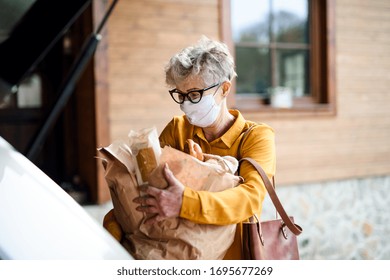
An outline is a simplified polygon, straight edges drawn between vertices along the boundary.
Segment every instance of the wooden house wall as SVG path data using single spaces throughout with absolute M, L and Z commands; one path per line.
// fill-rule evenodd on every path
M 390 69 L 390 2 L 386 0 L 363 1 L 359 0 L 335 1 L 336 50 L 335 54 L 336 88 L 336 115 L 288 115 L 269 113 L 256 113 L 242 112 L 246 118 L 271 125 L 276 131 L 277 163 L 277 181 L 281 184 L 303 183 L 390 174 Z M 174 114 L 182 114 L 178 107 L 170 98 L 164 80 L 164 67 L 170 57 L 182 48 L 199 40 L 202 34 L 215 39 L 221 39 L 221 22 L 220 2 L 216 0 L 191 1 L 187 0 L 121 0 L 108 24 L 109 104 L 110 140 L 125 138 L 130 129 L 137 129 L 156 126 L 159 133 Z

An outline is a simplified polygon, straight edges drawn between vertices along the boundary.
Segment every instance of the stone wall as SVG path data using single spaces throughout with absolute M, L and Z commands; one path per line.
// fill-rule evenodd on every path
M 390 213 L 389 209 L 390 201 L 390 176 L 356 179 L 319 183 L 307 185 L 297 185 L 277 188 L 277 193 L 285 208 L 286 212 L 294 217 L 296 223 L 303 227 L 303 232 L 298 238 L 301 259 L 312 260 L 377 260 L 390 259 Z M 264 203 L 263 220 L 275 217 L 275 211 L 268 196 Z
M 297 185 L 277 188 L 278 195 L 287 213 L 294 216 L 295 222 L 303 228 L 303 232 L 298 238 L 300 254 L 302 260 L 390 260 L 390 215 L 389 207 L 390 203 L 390 176 L 385 177 L 378 177 L 319 183 L 307 185 Z M 105 214 L 113 207 L 111 202 L 97 206 L 84 206 L 85 210 L 101 224 Z M 264 202 L 262 220 L 275 218 L 275 211 L 268 196 Z

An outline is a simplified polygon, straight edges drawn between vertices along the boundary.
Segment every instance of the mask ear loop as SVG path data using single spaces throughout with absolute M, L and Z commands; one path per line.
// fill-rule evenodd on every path
M 219 84 L 217 88 L 213 94 L 212 96 L 214 97 L 216 95 L 220 88 L 222 84 Z
M 225 83 L 223 82 L 222 82 L 222 84 L 221 82 L 219 86 L 218 86 L 216 91 L 214 92 L 213 97 L 215 97 L 220 88 L 222 88 L 222 97 L 226 97 L 227 94 L 226 93 L 225 95 L 226 91 L 224 91 L 223 87 L 220 87 Z

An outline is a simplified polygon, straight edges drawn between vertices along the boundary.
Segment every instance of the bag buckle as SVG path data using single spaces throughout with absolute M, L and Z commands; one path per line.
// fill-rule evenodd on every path
M 288 237 L 288 234 L 286 228 L 287 225 L 282 221 L 281 222 L 281 231 L 283 236 L 287 241 Z

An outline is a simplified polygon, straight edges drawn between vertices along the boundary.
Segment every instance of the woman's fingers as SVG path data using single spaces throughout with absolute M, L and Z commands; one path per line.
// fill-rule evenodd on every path
M 133 198 L 133 202 L 141 204 L 143 206 L 149 206 L 156 205 L 156 201 L 155 198 L 154 198 L 150 196 L 140 196 L 142 197 L 138 197 L 134 199 Z
M 168 185 L 167 189 L 160 189 L 150 186 L 142 188 L 142 191 L 148 195 L 138 197 L 133 200 L 136 203 L 142 204 L 135 209 L 138 211 L 150 214 L 157 214 L 157 215 L 149 219 L 147 223 L 151 223 L 163 220 L 167 218 L 178 217 L 180 213 L 182 202 L 182 198 L 185 186 L 177 179 L 169 168 L 167 163 L 165 164 L 163 172 Z
M 137 209 L 135 210 L 149 214 L 155 214 L 159 213 L 159 210 L 154 206 L 150 206 L 142 205 L 135 208 Z

